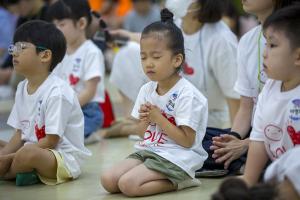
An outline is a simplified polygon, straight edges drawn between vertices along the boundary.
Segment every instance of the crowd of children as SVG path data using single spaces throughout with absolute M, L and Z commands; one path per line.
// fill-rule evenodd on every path
M 231 169 L 235 162 L 240 161 L 239 169 L 246 159 L 245 169 L 241 177 L 224 180 L 217 192 L 212 195 L 211 199 L 300 199 L 300 180 L 297 176 L 300 138 L 300 0 L 242 0 L 244 11 L 256 16 L 260 23 L 241 38 L 240 42 L 227 25 L 222 21 L 224 2 L 220 0 L 167 0 L 165 6 L 160 12 L 160 20 L 152 23 L 156 11 L 141 19 L 141 23 L 147 23 L 144 29 L 138 30 L 142 25 L 134 24 L 131 18 L 140 12 L 129 14 L 128 28 L 130 23 L 136 33 L 120 30 L 109 33 L 106 29 L 106 38 L 121 35 L 139 43 L 130 42 L 117 53 L 111 75 L 122 91 L 133 103 L 131 115 L 127 120 L 116 125 L 114 136 L 136 134 L 142 139 L 135 144 L 136 151 L 120 162 L 102 173 L 100 179 L 101 185 L 110 193 L 122 193 L 128 197 L 146 196 L 178 190 L 199 185 L 199 180 L 195 176 L 196 171 L 207 166 L 208 161 L 213 163 L 210 167 Z M 47 185 L 54 185 L 77 179 L 82 172 L 81 167 L 85 159 L 92 154 L 84 145 L 99 140 L 100 135 L 110 137 L 109 132 L 99 134 L 98 130 L 102 127 L 105 113 L 99 105 L 105 102 L 105 61 L 103 53 L 87 35 L 87 31 L 93 19 L 89 3 L 85 0 L 57 0 L 48 5 L 43 15 L 48 22 L 40 20 L 30 20 L 19 25 L 14 34 L 13 42 L 8 49 L 15 72 L 26 78 L 18 84 L 15 96 L 15 101 L 7 123 L 16 130 L 9 142 L 0 141 L 0 179 L 9 180 L 16 180 L 16 185 L 29 185 L 40 181 Z M 220 129 L 232 120 L 232 127 L 228 130 Z M 124 63 L 130 63 L 125 66 L 134 65 L 131 69 L 125 68 Z M 134 73 L 122 77 L 126 71 Z M 260 177 L 264 177 L 265 183 L 261 183 Z M 147 1 L 149 10 L 152 3 Z M 245 160 L 240 162 L 242 156 Z

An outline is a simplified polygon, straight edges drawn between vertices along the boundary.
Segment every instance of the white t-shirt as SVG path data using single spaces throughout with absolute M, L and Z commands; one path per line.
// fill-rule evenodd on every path
M 281 88 L 282 82 L 274 80 L 268 79 L 258 99 L 257 108 L 254 116 L 254 120 L 253 127 L 250 137 L 251 140 L 264 142 L 267 152 L 271 160 L 274 160 L 279 157 L 288 150 L 295 146 L 300 144 L 300 86 L 297 87 L 289 91 L 281 92 Z
M 183 34 L 185 42 L 186 63 L 183 68 L 183 76 L 189 80 L 207 97 L 208 101 L 209 113 L 208 126 L 219 127 L 223 124 L 229 121 L 229 117 L 226 98 L 231 98 L 238 99 L 239 95 L 233 90 L 237 75 L 237 65 L 236 61 L 237 47 L 237 39 L 227 26 L 221 21 L 216 23 L 206 23 L 197 33 L 190 35 Z M 212 114 L 216 112 L 218 114 Z
M 89 80 L 93 78 L 100 77 L 100 81 L 98 85 L 96 93 L 94 97 L 90 102 L 104 102 L 105 98 L 104 93 L 104 79 L 105 71 L 104 58 L 102 53 L 100 49 L 90 40 L 86 40 L 74 53 L 70 55 L 66 54 L 64 58 L 61 63 L 59 63 L 53 71 L 53 73 L 69 83 L 78 95 L 84 88 L 84 82 Z
M 163 115 L 172 123 L 178 126 L 187 126 L 193 129 L 196 133 L 195 142 L 191 148 L 186 148 L 177 144 L 163 132 L 160 127 L 155 124 L 149 125 L 144 135 L 144 140 L 135 145 L 136 149 L 141 150 L 148 150 L 155 153 L 180 167 L 193 178 L 195 175 L 195 171 L 201 168 L 208 155 L 202 147 L 202 141 L 205 134 L 206 128 L 208 111 L 207 100 L 190 82 L 183 78 L 181 78 L 167 93 L 161 96 L 157 94 L 156 90 L 157 86 L 157 82 L 150 81 L 141 88 L 133 109 L 132 114 L 133 118 L 139 118 L 139 114 L 138 112 L 140 105 L 148 102 L 159 107 Z
M 265 46 L 266 41 L 262 33 L 262 29 L 261 24 L 244 35 L 241 39 L 239 43 L 238 50 L 238 77 L 234 89 L 242 96 L 253 98 L 254 104 L 253 115 L 255 111 L 256 107 L 257 99 L 260 92 L 267 79 L 267 76 L 263 69 L 263 53 Z M 260 50 L 260 59 L 258 56 Z M 258 41 L 259 43 L 260 46 L 258 46 Z M 259 60 L 261 62 L 258 64 Z M 260 67 L 260 72 L 258 71 Z M 252 118 L 253 123 L 253 116 Z
M 280 182 L 284 181 L 285 178 L 288 178 L 292 183 L 294 187 L 298 193 L 299 196 L 300 194 L 300 180 L 299 176 L 300 168 L 300 161 L 299 157 L 300 153 L 300 147 L 296 147 L 288 151 L 282 156 L 271 164 L 267 169 L 264 175 L 264 180 L 267 181 L 273 181 Z
M 143 68 L 141 63 L 140 52 L 140 45 L 135 42 L 129 42 L 126 46 L 122 47 L 116 55 L 113 62 L 112 70 L 110 76 L 110 82 L 114 84 L 123 94 L 133 102 L 136 100 L 137 96 L 142 85 L 143 85 L 150 80 L 148 78 L 143 71 Z
M 76 95 L 72 89 L 62 80 L 54 75 L 50 75 L 35 92 L 34 94 L 28 94 L 27 89 L 28 82 L 27 79 L 19 83 L 16 94 L 14 106 L 8 120 L 8 124 L 14 128 L 21 130 L 21 138 L 26 144 L 37 143 L 39 139 L 43 138 L 47 134 L 59 135 L 60 139 L 55 149 L 61 154 L 73 178 L 77 178 L 81 172 L 80 167 L 85 157 L 92 155 L 84 145 L 84 124 L 83 115 Z

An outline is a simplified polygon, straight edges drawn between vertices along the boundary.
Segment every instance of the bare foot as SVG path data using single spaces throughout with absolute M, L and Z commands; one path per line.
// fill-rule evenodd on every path
M 127 127 L 135 123 L 131 120 L 121 120 L 123 121 L 118 121 L 116 122 L 110 127 L 106 129 L 102 129 L 97 132 L 103 138 L 123 137 L 129 136 L 130 134 L 134 134 L 131 132 L 126 130 L 128 129 L 124 128 Z

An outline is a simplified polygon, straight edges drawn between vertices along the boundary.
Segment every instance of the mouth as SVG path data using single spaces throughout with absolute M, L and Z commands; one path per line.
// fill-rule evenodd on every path
M 263 63 L 263 66 L 264 70 L 268 69 L 267 65 Z
M 156 73 L 153 71 L 148 71 L 145 73 L 151 75 L 154 74 Z
M 19 62 L 18 61 L 13 59 L 13 64 L 14 66 L 18 64 Z

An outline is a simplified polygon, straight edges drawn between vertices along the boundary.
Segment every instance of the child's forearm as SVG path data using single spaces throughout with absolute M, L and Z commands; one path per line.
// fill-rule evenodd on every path
M 158 119 L 157 124 L 163 131 L 166 134 L 173 140 L 178 144 L 186 148 L 191 148 L 194 143 L 195 137 L 195 133 L 191 133 L 189 134 L 182 129 L 175 125 L 169 122 L 165 117 L 162 116 Z
M 84 91 L 79 94 L 78 95 L 78 99 L 81 107 L 82 107 L 91 101 L 95 94 L 96 93 L 92 94 L 91 92 L 87 91 Z
M 139 136 L 143 138 L 146 131 L 149 125 L 149 123 L 144 121 L 139 121 L 137 125 L 136 132 Z
M 97 91 L 97 87 L 100 80 L 100 77 L 95 77 L 85 82 L 84 88 L 78 95 L 78 99 L 81 107 L 85 105 L 91 101 L 94 97 Z
M 24 145 L 24 143 L 21 139 L 21 132 L 22 131 L 18 130 L 16 132 L 10 140 L 5 146 L 5 147 L 0 150 L 0 154 L 2 155 L 6 155 L 9 154 L 14 153 Z
M 264 142 L 250 141 L 247 159 L 245 171 L 243 178 L 249 186 L 251 186 L 257 183 L 264 167 L 265 167 L 268 160 L 268 156 L 265 147 Z
M 45 149 L 55 149 L 55 147 L 56 147 L 58 143 L 60 138 L 58 137 L 60 136 L 56 135 L 47 134 L 46 137 L 43 138 L 39 140 L 39 142 L 37 144 L 38 147 Z

